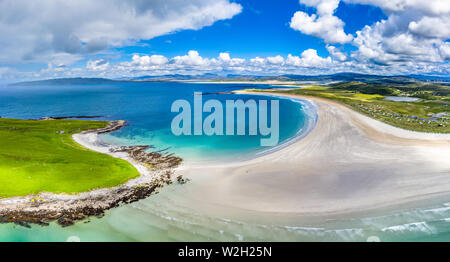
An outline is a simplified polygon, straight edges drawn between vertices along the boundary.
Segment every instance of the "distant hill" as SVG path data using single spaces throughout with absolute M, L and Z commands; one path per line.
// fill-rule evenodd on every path
M 156 76 L 143 76 L 131 78 L 127 78 L 127 80 L 138 81 L 155 81 L 176 80 L 182 80 L 203 79 L 214 79 L 223 78 L 216 74 L 206 73 L 208 74 L 196 75 L 192 75 L 172 74 Z
M 347 82 L 352 81 L 366 82 L 381 81 L 391 81 L 395 82 L 399 81 L 406 82 L 414 82 L 415 80 L 414 78 L 405 76 L 392 76 L 372 75 L 368 74 L 346 73 L 337 73 L 339 74 L 323 75 L 310 76 L 302 75 L 282 75 L 292 80 L 303 81 L 343 81 Z
M 425 82 L 431 81 L 432 82 L 450 82 L 450 77 L 442 76 L 420 75 L 398 75 L 394 76 L 372 75 L 368 74 L 348 73 L 336 73 L 338 74 L 322 75 L 284 75 L 280 76 L 291 80 L 302 81 L 341 81 L 348 82 L 352 81 L 367 82 L 373 82 L 396 83 L 408 83 L 420 81 Z
M 117 80 L 102 78 L 65 78 L 34 81 L 16 83 L 10 85 L 25 85 L 29 86 L 36 85 L 72 85 L 95 84 L 102 84 L 122 82 L 142 82 L 146 81 L 150 82 L 165 81 L 184 81 L 188 80 L 192 81 L 196 80 L 201 81 L 213 80 L 242 81 L 267 81 L 271 80 L 284 81 L 311 81 L 330 82 L 334 81 L 345 82 L 351 82 L 353 81 L 371 83 L 385 83 L 399 84 L 419 82 L 438 82 L 446 84 L 450 83 L 450 77 L 444 76 L 416 75 L 410 75 L 388 76 L 364 74 L 352 73 L 342 73 L 326 75 L 300 75 L 290 74 L 275 76 L 242 75 L 236 74 L 220 75 L 208 73 L 201 75 L 192 75 L 172 74 L 157 76 L 144 76 L 127 78 L 123 78 Z
M 446 82 L 450 82 L 450 76 L 437 76 L 419 75 L 408 75 L 408 77 L 409 77 L 423 81 L 437 81 Z

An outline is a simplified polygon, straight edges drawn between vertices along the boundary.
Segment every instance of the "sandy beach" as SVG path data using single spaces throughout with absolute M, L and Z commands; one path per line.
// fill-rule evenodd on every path
M 185 162 L 175 170 L 175 175 L 188 178 L 192 181 L 183 186 L 183 199 L 194 210 L 199 208 L 210 213 L 232 210 L 241 210 L 259 214 L 303 215 L 307 216 L 343 214 L 412 202 L 450 193 L 450 135 L 413 132 L 390 126 L 360 114 L 338 103 L 321 98 L 279 94 L 268 92 L 249 92 L 239 91 L 240 94 L 251 94 L 281 96 L 306 100 L 316 107 L 318 118 L 313 128 L 303 137 L 273 152 L 267 153 L 252 159 L 232 162 L 201 163 Z M 59 214 L 63 210 L 74 207 L 70 203 L 75 203 L 82 208 L 86 206 L 95 206 L 101 212 L 114 206 L 117 197 L 127 199 L 128 195 L 122 196 L 124 188 L 133 189 L 138 185 L 149 184 L 149 191 L 142 198 L 148 196 L 153 190 L 151 183 L 161 177 L 161 172 L 150 172 L 143 164 L 136 161 L 123 152 L 111 152 L 110 147 L 101 143 L 97 136 L 102 130 L 72 135 L 75 141 L 86 148 L 129 161 L 142 175 L 117 188 L 96 190 L 76 195 L 59 195 L 44 193 L 39 196 L 46 201 L 36 206 L 30 206 L 32 196 L 0 200 L 3 210 L 26 211 L 26 220 L 36 213 L 37 221 L 46 215 L 47 210 Z
M 413 132 L 393 127 L 360 114 L 340 104 L 324 99 L 308 97 L 293 96 L 308 100 L 317 106 L 318 114 L 318 121 L 315 128 L 304 138 L 277 151 L 257 158 L 240 162 L 211 164 L 207 165 L 185 163 L 177 172 L 192 179 L 193 183 L 186 187 L 186 196 L 199 203 L 260 212 L 290 213 L 304 215 L 338 214 L 390 206 L 429 198 L 450 193 L 450 135 Z

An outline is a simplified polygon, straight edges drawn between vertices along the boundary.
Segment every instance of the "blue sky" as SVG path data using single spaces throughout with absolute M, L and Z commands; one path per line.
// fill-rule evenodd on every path
M 204 56 L 215 57 L 221 52 L 228 52 L 234 56 L 245 58 L 251 58 L 257 56 L 268 56 L 298 54 L 307 49 L 312 48 L 317 50 L 319 55 L 324 56 L 328 55 L 324 42 L 319 38 L 303 34 L 290 28 L 289 22 L 296 11 L 305 11 L 309 13 L 314 13 L 314 8 L 303 6 L 296 0 L 285 0 L 279 5 L 270 0 L 235 1 L 243 6 L 242 12 L 231 19 L 217 22 L 213 25 L 199 30 L 188 30 L 162 36 L 149 40 L 144 40 L 140 42 L 149 45 L 140 47 L 133 46 L 117 49 L 126 53 L 159 54 L 170 56 L 184 55 L 190 50 L 196 50 Z M 353 33 L 386 17 L 380 8 L 366 5 L 351 5 L 341 2 L 335 13 L 345 21 L 344 30 L 349 33 Z
M 0 3 L 0 46 L 0 79 L 32 79 L 81 76 L 120 77 L 177 73 L 183 74 L 226 73 L 272 75 L 288 73 L 301 74 L 323 74 L 349 71 L 354 72 L 380 74 L 402 74 L 415 73 L 448 75 L 450 54 L 450 6 L 443 0 L 429 0 L 426 4 L 413 0 L 289 0 L 280 1 L 260 0 L 195 0 L 191 1 L 177 0 L 129 1 L 109 0 L 68 2 L 44 0 L 34 1 L 31 5 L 25 0 L 5 0 Z M 36 14 L 35 10 L 42 10 L 43 15 Z

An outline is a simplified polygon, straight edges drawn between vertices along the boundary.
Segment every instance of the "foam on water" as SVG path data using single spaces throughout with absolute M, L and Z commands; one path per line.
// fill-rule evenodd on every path
M 436 230 L 424 221 L 420 222 L 417 222 L 400 225 L 392 226 L 381 229 L 384 233 L 389 231 L 394 232 L 398 231 L 401 232 L 409 231 L 407 232 L 421 232 L 429 234 L 432 234 L 436 232 Z
M 450 219 L 448 215 L 444 216 L 445 212 L 431 212 L 429 208 L 421 210 L 408 210 L 387 215 L 354 219 L 340 219 L 327 221 L 317 224 L 307 223 L 289 222 L 282 224 L 274 218 L 272 223 L 261 223 L 228 217 L 216 216 L 200 212 L 190 207 L 181 199 L 183 191 L 178 191 L 175 186 L 145 200 L 133 204 L 120 207 L 109 212 L 101 219 L 92 218 L 89 224 L 80 223 L 72 227 L 62 228 L 54 224 L 48 227 L 32 226 L 32 230 L 13 225 L 0 225 L 0 240 L 5 241 L 11 240 L 32 241 L 44 240 L 49 241 L 63 241 L 73 235 L 77 236 L 83 241 L 99 241 L 104 240 L 127 241 L 131 240 L 138 241 L 326 241 L 365 241 L 374 235 L 382 241 L 423 241 L 440 235 L 449 233 Z M 434 214 L 433 218 L 427 221 L 417 220 L 410 222 L 412 218 L 417 218 L 422 213 Z

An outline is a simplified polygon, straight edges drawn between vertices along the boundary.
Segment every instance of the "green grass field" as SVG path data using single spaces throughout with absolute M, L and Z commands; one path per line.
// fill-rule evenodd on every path
M 274 91 L 277 92 L 320 97 L 329 99 L 338 102 L 366 115 L 383 122 L 405 129 L 424 132 L 450 133 L 450 87 L 436 84 L 405 84 L 401 85 L 371 84 L 356 82 L 343 82 L 327 86 L 315 86 L 284 91 Z M 411 102 L 404 102 L 384 100 L 386 96 L 413 97 L 421 98 L 419 101 Z M 440 114 L 441 117 L 436 118 L 436 114 Z M 442 116 L 443 114 L 447 114 L 447 116 Z
M 71 135 L 84 130 L 101 128 L 107 126 L 107 122 L 74 120 L 48 120 L 42 121 L 7 119 L 0 118 L 0 198 L 16 196 L 21 196 L 43 192 L 64 193 L 75 193 L 88 191 L 93 189 L 117 186 L 131 179 L 140 176 L 138 172 L 131 164 L 126 161 L 86 149 L 72 140 Z

